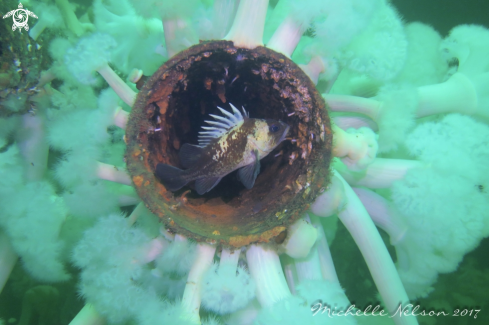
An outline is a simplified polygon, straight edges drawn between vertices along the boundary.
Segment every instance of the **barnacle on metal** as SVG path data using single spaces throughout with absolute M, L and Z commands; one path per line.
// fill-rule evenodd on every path
M 139 194 L 151 211 L 160 217 L 170 229 L 200 241 L 214 242 L 237 247 L 256 242 L 267 242 L 275 238 L 280 239 L 287 226 L 302 215 L 329 181 L 329 165 L 331 157 L 331 138 L 330 123 L 324 101 L 309 78 L 297 65 L 285 56 L 264 47 L 258 47 L 252 50 L 235 47 L 231 41 L 210 41 L 193 46 L 177 54 L 163 65 L 146 82 L 140 91 L 132 111 L 126 132 L 127 151 L 126 156 L 127 167 Z M 197 143 L 199 129 L 210 114 L 219 114 L 217 107 L 231 102 L 238 107 L 244 106 L 252 118 L 268 118 L 283 121 L 291 126 L 289 136 L 295 141 L 284 141 L 273 153 L 262 160 L 261 172 L 251 190 L 246 190 L 236 178 L 236 172 L 227 176 L 209 193 L 199 197 L 188 185 L 175 193 L 166 190 L 154 175 L 156 165 L 161 162 L 179 167 L 178 150 L 185 143 Z M 289 156 L 297 156 L 293 161 Z

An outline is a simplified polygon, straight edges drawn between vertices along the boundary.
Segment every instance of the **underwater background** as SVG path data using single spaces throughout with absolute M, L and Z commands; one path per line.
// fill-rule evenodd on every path
M 141 233 L 127 231 L 124 221 L 141 202 L 129 181 L 120 175 L 113 175 L 114 183 L 96 173 L 95 160 L 113 166 L 124 166 L 124 131 L 115 120 L 115 106 L 128 113 L 130 100 L 122 100 L 95 73 L 94 60 L 79 54 L 89 46 L 78 41 L 98 32 L 110 36 L 96 40 L 91 44 L 100 56 L 110 53 L 113 68 L 135 94 L 139 89 L 131 79 L 137 67 L 147 77 L 175 54 L 203 39 L 222 39 L 225 35 L 212 12 L 214 1 L 190 1 L 196 10 L 188 10 L 193 34 L 177 33 L 171 47 L 165 47 L 165 35 L 153 1 L 140 2 L 134 1 L 30 1 L 22 2 L 23 6 L 36 14 L 40 19 L 29 18 L 30 31 L 12 32 L 12 19 L 7 17 L 0 22 L 1 61 L 0 169 L 0 251 L 11 241 L 20 260 L 13 267 L 0 294 L 0 324 L 69 324 L 86 304 L 86 297 L 101 309 L 109 324 L 153 324 L 164 318 L 169 325 L 173 316 L 146 316 L 142 311 L 138 319 L 123 307 L 111 309 L 108 305 L 126 306 L 133 302 L 124 295 L 140 297 L 135 283 L 141 284 L 165 303 L 177 304 L 183 292 L 187 275 L 197 253 L 194 242 L 186 242 L 175 248 L 172 255 L 149 261 L 147 269 L 132 269 L 124 274 L 127 287 L 104 294 L 104 288 L 94 288 L 97 278 L 117 271 L 89 266 L 120 251 L 137 256 L 131 249 L 161 235 L 159 222 L 148 210 L 141 213 L 136 223 Z M 427 196 L 452 184 L 443 180 L 459 174 L 477 178 L 474 168 L 489 161 L 487 116 L 470 118 L 461 115 L 444 120 L 446 113 L 419 122 L 425 129 L 399 123 L 405 132 L 401 135 L 380 134 L 378 157 L 412 159 L 415 155 L 403 146 L 437 133 L 438 138 L 427 145 L 429 149 L 463 147 L 451 155 L 440 149 L 446 160 L 440 163 L 445 168 L 439 179 L 440 185 L 411 196 L 424 202 L 416 207 L 409 206 L 406 210 L 413 212 L 428 206 L 425 201 L 437 201 L 445 209 L 431 208 L 442 216 L 435 221 L 421 222 L 420 228 L 434 227 L 431 236 L 440 236 L 440 242 L 467 241 L 467 247 L 456 247 L 456 255 L 464 258 L 460 262 L 433 276 L 427 276 L 426 287 L 409 290 L 410 278 L 402 278 L 412 304 L 434 311 L 481 310 L 476 317 L 417 317 L 418 324 L 489 324 L 489 226 L 487 176 L 472 187 L 484 197 L 474 203 L 467 198 L 474 194 L 469 191 Z M 359 61 L 379 60 L 372 65 L 378 67 L 386 60 L 385 68 L 359 68 L 349 54 L 362 56 L 362 41 L 349 48 L 346 41 L 334 49 L 313 46 L 303 41 L 291 57 L 295 63 L 306 64 L 317 50 L 340 75 L 320 77 L 316 81 L 319 92 L 409 102 L 410 98 L 388 92 L 393 83 L 418 87 L 440 83 L 453 74 L 460 62 L 445 60 L 418 68 L 436 71 L 416 84 L 414 73 L 400 69 L 404 62 L 365 55 Z M 378 290 L 360 250 L 346 227 L 334 216 L 320 219 L 327 237 L 339 282 L 350 303 L 361 309 L 382 303 Z M 476 24 L 489 28 L 489 1 L 423 1 L 387 0 L 399 15 L 401 30 L 414 21 L 432 26 L 430 37 L 441 44 L 455 25 Z M 45 129 L 34 138 L 46 137 L 46 141 L 32 141 L 29 145 L 34 148 L 48 147 L 45 167 L 25 166 L 27 159 L 14 147 L 25 140 L 18 130 L 38 130 L 25 115 L 42 116 Z M 451 208 L 454 215 L 469 212 L 480 215 L 481 221 L 468 220 L 467 233 L 477 233 L 473 239 L 459 238 L 460 234 L 444 234 L 444 218 L 449 219 Z M 241 308 L 224 311 L 210 304 L 199 311 L 204 324 L 244 324 L 227 317 Z M 279 1 L 270 1 L 264 38 L 269 37 L 286 14 L 272 15 Z M 379 228 L 379 232 L 394 262 L 398 262 L 395 248 L 388 233 Z M 18 7 L 17 1 L 2 0 L 0 11 L 1 16 Z M 323 37 L 319 29 L 320 22 L 303 32 L 310 39 Z M 392 319 L 384 320 L 368 317 L 357 324 L 393 324 Z M 430 156 L 427 148 L 413 146 L 419 155 L 440 162 L 440 157 Z M 467 162 L 461 154 L 479 153 L 477 163 Z M 236 283 L 237 290 L 250 291 L 247 279 Z M 67 12 L 78 17 L 76 27 L 68 26 Z M 375 190 L 385 198 L 392 198 L 391 188 Z M 400 184 L 396 191 L 409 191 L 417 186 L 410 183 L 404 188 Z M 181 15 L 187 5 L 183 0 L 174 11 Z M 11 72 L 23 68 L 22 77 L 12 77 Z M 247 264 L 240 260 L 240 271 L 247 274 Z M 467 142 L 459 143 L 458 138 L 470 133 Z M 458 221 L 448 222 L 451 227 L 463 227 Z M 316 324 L 336 324 L 324 318 Z M 480 42 L 489 48 L 489 38 L 482 38 Z M 386 49 L 404 42 L 394 40 Z M 0 252 L 0 263 L 9 259 Z M 467 122 L 460 128 L 455 119 Z M 416 177 L 429 179 L 431 175 L 421 174 Z M 487 75 L 489 67 L 486 63 L 482 68 Z M 113 234 L 110 229 L 119 229 L 121 234 Z M 274 324 L 258 320 L 255 324 Z M 29 182 L 22 181 L 20 176 L 30 178 Z M 192 34 L 197 41 L 185 38 Z M 99 110 L 104 105 L 112 110 Z M 446 254 L 434 251 L 433 256 Z M 360 81 L 354 85 L 348 79 Z M 398 200 L 399 207 L 406 202 Z

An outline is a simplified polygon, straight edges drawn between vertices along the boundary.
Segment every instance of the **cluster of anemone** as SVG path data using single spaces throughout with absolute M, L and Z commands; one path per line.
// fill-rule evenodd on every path
M 34 113 L 0 119 L 0 251 L 4 257 L 0 272 L 2 288 L 18 258 L 33 278 L 46 282 L 65 281 L 72 276 L 65 265 L 72 263 L 80 269 L 79 290 L 86 304 L 71 324 L 120 323 L 131 321 L 141 324 L 362 324 L 363 320 L 357 317 L 325 318 L 310 312 L 319 300 L 344 311 L 351 305 L 338 279 L 333 261 L 329 248 L 337 221 L 343 222 L 366 261 L 385 308 L 390 313 L 431 292 L 439 274 L 454 271 L 466 253 L 474 249 L 489 232 L 489 164 L 489 96 L 489 30 L 481 26 L 465 25 L 455 27 L 444 40 L 432 27 L 419 23 L 403 24 L 395 10 L 386 0 L 308 1 L 281 0 L 272 5 L 268 0 L 94 1 L 91 12 L 77 17 L 67 0 L 56 0 L 55 4 L 31 5 L 41 19 L 29 32 L 37 40 L 50 30 L 58 33 L 48 43 L 52 64 L 38 85 L 45 99 Z M 142 74 L 149 75 L 175 54 L 201 41 L 215 39 L 231 40 L 236 47 L 251 49 L 262 45 L 293 59 L 317 86 L 327 104 L 332 121 L 333 155 L 331 182 L 305 215 L 289 227 L 284 243 L 257 243 L 236 249 L 191 240 L 167 230 L 139 199 L 125 170 L 123 134 L 138 91 L 136 85 Z M 402 317 L 398 314 L 392 318 L 397 325 L 418 324 L 415 316 Z M 395 263 L 377 229 L 385 230 L 395 251 Z

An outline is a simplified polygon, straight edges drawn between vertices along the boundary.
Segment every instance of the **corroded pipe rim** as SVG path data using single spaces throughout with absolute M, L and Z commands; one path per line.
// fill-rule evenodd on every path
M 150 210 L 161 218 L 169 229 L 199 241 L 212 242 L 237 247 L 256 242 L 268 242 L 275 238 L 283 238 L 287 226 L 302 215 L 329 183 L 329 166 L 331 158 L 331 128 L 324 101 L 311 81 L 298 66 L 285 56 L 264 47 L 258 47 L 252 50 L 237 48 L 229 41 L 212 41 L 199 44 L 177 54 L 159 68 L 147 81 L 139 93 L 132 111 L 126 131 L 127 150 L 126 155 L 127 167 L 139 195 Z M 155 165 L 161 161 L 178 167 L 178 148 L 185 142 L 194 143 L 197 125 L 219 104 L 225 107 L 229 103 L 246 106 L 252 117 L 281 119 L 291 126 L 290 136 L 297 142 L 287 142 L 277 149 L 283 155 L 276 157 L 265 157 L 262 161 L 263 168 L 253 189 L 249 190 L 239 188 L 232 179 L 207 196 L 199 197 L 188 187 L 174 193 L 166 190 L 154 175 Z M 236 193 L 225 198 L 226 191 Z

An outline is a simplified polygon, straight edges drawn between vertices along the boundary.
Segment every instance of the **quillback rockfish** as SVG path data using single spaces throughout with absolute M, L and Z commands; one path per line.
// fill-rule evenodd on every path
M 243 109 L 243 115 L 234 105 L 230 104 L 233 114 L 219 107 L 217 108 L 223 113 L 224 117 L 210 114 L 216 121 L 205 121 L 209 126 L 202 127 L 203 131 L 199 132 L 199 145 L 184 144 L 179 152 L 180 164 L 187 169 L 183 170 L 163 163 L 156 164 L 156 175 L 169 191 L 175 191 L 181 188 L 195 179 L 195 189 L 199 195 L 208 192 L 218 184 L 223 177 L 235 170 L 239 169 L 238 174 L 240 180 L 247 189 L 252 188 L 260 171 L 260 160 L 266 156 L 278 146 L 285 138 L 289 130 L 289 126 L 284 122 L 268 119 L 259 119 L 249 118 L 249 114 Z

